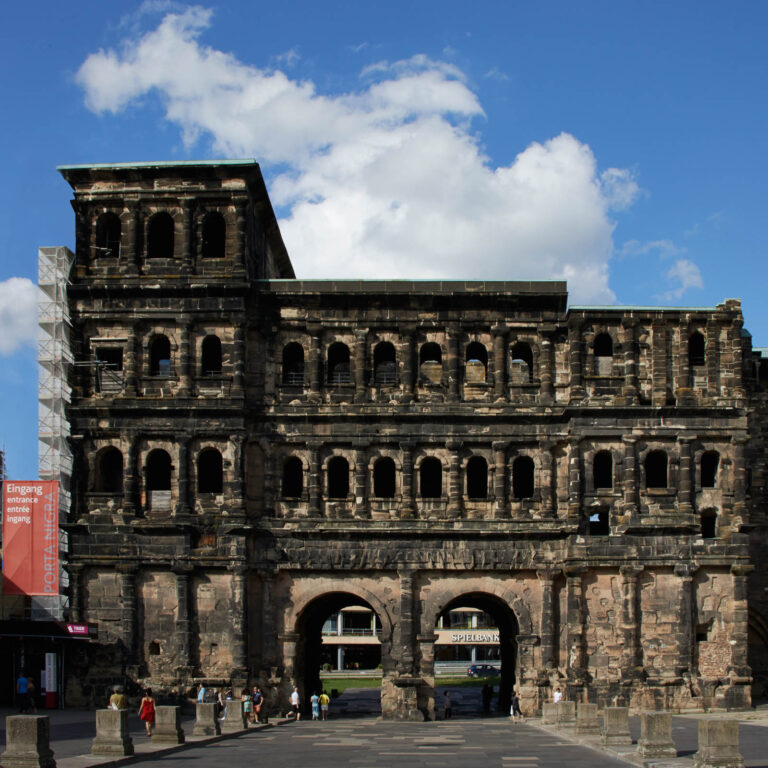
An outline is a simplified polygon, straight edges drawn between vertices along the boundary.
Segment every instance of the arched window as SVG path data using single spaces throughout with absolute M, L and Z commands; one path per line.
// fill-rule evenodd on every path
M 513 472 L 513 497 L 517 499 L 531 498 L 534 493 L 534 463 L 532 458 L 528 456 L 519 456 L 514 459 L 512 470 Z
M 713 509 L 710 509 L 703 511 L 700 517 L 701 533 L 702 538 L 710 539 L 716 537 L 717 521 L 717 512 Z
M 420 496 L 423 498 L 442 498 L 442 465 L 439 459 L 432 457 L 426 457 L 421 463 L 419 473 Z
M 297 386 L 302 386 L 304 382 L 304 351 L 302 346 L 296 342 L 292 342 L 283 347 L 282 362 L 282 380 L 284 385 Z
M 420 377 L 425 381 L 434 385 L 440 385 L 442 382 L 442 355 L 440 345 L 431 341 L 422 345 L 419 352 L 419 367 Z
M 148 227 L 147 252 L 147 257 L 151 259 L 161 258 L 166 259 L 174 258 L 174 222 L 171 216 L 166 212 L 160 212 L 151 217 Z
M 705 338 L 700 332 L 696 331 L 689 336 L 688 345 L 689 365 L 691 368 L 705 365 Z
M 349 465 L 346 458 L 339 456 L 334 456 L 329 460 L 327 468 L 328 478 L 328 497 L 332 499 L 346 499 L 349 493 Z
M 611 452 L 604 450 L 596 453 L 593 460 L 593 477 L 595 489 L 611 489 L 613 486 L 613 462 Z
M 467 463 L 466 476 L 466 481 L 467 497 L 470 499 L 487 499 L 488 493 L 488 466 L 485 458 L 478 456 L 472 456 Z
M 328 348 L 328 383 L 333 384 L 343 384 L 350 383 L 351 379 L 350 368 L 350 357 L 349 348 L 344 344 L 340 342 L 335 342 Z
M 605 509 L 599 509 L 589 516 L 589 535 L 595 536 L 597 535 L 606 536 L 610 534 L 610 525 L 609 510 Z
M 396 384 L 396 357 L 394 345 L 389 342 L 381 342 L 374 348 L 374 381 L 377 386 L 390 386 Z
M 613 358 L 613 342 L 611 336 L 607 333 L 600 333 L 595 336 L 594 342 L 595 374 L 602 376 L 608 376 L 612 374 Z
M 115 447 L 108 447 L 100 451 L 97 457 L 96 467 L 95 490 L 100 493 L 113 494 L 121 494 L 123 490 L 123 457 L 121 452 Z
M 516 384 L 526 384 L 533 381 L 533 355 L 530 347 L 527 343 L 519 342 L 513 346 L 511 351 L 510 378 L 511 383 Z
M 203 376 L 219 376 L 222 372 L 222 349 L 220 339 L 216 336 L 211 335 L 204 338 L 201 347 L 201 372 Z
M 206 259 L 217 258 L 223 258 L 225 254 L 226 224 L 223 215 L 218 212 L 211 212 L 204 217 L 202 229 L 202 258 Z
M 394 461 L 388 457 L 377 459 L 373 469 L 374 493 L 374 497 L 381 498 L 393 498 L 395 495 L 396 483 L 396 470 Z
M 221 493 L 223 489 L 223 464 L 221 452 L 213 448 L 207 448 L 200 453 L 197 463 L 197 484 L 199 493 Z
M 701 488 L 715 488 L 719 463 L 719 453 L 715 451 L 707 451 L 701 455 L 700 478 L 700 484 Z
M 153 338 L 150 345 L 150 375 L 162 378 L 169 378 L 171 374 L 171 358 L 170 341 L 165 335 L 158 335 Z
M 478 342 L 473 342 L 467 345 L 465 353 L 465 378 L 467 383 L 482 383 L 486 381 L 488 356 L 487 351 L 484 345 Z
M 648 453 L 645 459 L 646 488 L 668 488 L 668 477 L 667 473 L 668 467 L 668 462 L 666 452 L 659 450 L 655 450 Z
M 95 251 L 94 256 L 97 258 L 105 257 L 110 258 L 117 258 L 120 254 L 121 232 L 121 222 L 119 216 L 111 212 L 107 212 L 99 216 L 96 224 Z
M 303 465 L 301 460 L 297 457 L 288 457 L 283 464 L 282 485 L 282 492 L 281 494 L 283 498 L 301 498 L 303 491 Z
M 171 510 L 171 458 L 165 450 L 155 449 L 148 454 L 146 468 L 146 482 L 148 507 L 152 510 Z

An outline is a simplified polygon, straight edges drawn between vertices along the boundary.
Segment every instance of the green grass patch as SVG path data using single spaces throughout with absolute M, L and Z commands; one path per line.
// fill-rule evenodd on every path
M 445 677 L 436 677 L 435 682 L 436 686 L 453 687 L 481 688 L 486 684 L 493 686 L 500 684 L 500 676 L 487 677 L 481 678 L 470 678 L 466 676 L 447 676 Z
M 350 688 L 360 689 L 381 688 L 382 676 L 336 677 L 325 677 L 321 677 L 321 687 L 329 693 L 335 688 L 340 694 Z M 470 678 L 466 676 L 447 676 L 445 677 L 436 677 L 435 682 L 436 686 L 441 686 L 455 688 L 482 688 L 486 683 L 492 686 L 499 686 L 500 676 L 481 678 Z

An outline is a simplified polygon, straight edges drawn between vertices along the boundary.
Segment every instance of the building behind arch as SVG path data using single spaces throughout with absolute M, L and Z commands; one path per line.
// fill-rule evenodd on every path
M 767 579 L 757 565 L 766 556 L 765 440 L 768 352 L 752 346 L 737 299 L 697 308 L 567 306 L 566 284 L 555 281 L 364 281 L 296 280 L 258 167 L 252 160 L 61 167 L 74 192 L 76 248 L 64 299 L 72 332 L 71 396 L 65 412 L 72 457 L 71 505 L 62 520 L 69 539 L 69 619 L 99 626 L 99 640 L 82 646 L 68 668 L 67 701 L 85 704 L 117 682 L 175 691 L 204 680 L 260 685 L 272 706 L 284 706 L 293 685 L 303 689 L 324 621 L 351 606 L 366 606 L 381 649 L 383 715 L 404 720 L 434 716 L 435 663 L 441 618 L 457 607 L 492 614 L 499 628 L 507 687 L 516 686 L 526 711 L 537 711 L 557 685 L 572 699 L 683 709 L 743 708 L 764 691 L 768 670 Z

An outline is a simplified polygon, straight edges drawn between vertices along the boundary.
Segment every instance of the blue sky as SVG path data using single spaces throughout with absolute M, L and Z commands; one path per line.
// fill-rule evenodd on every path
M 73 245 L 74 230 L 69 188 L 54 169 L 59 164 L 254 156 L 262 165 L 298 277 L 568 278 L 573 303 L 710 305 L 738 296 L 756 345 L 768 345 L 768 308 L 762 300 L 766 244 L 768 4 L 753 2 L 569 2 L 331 2 L 109 3 L 17 3 L 5 10 L 0 49 L 3 119 L 0 123 L 3 181 L 0 187 L 0 435 L 13 479 L 37 477 L 37 418 L 33 307 L 38 245 Z

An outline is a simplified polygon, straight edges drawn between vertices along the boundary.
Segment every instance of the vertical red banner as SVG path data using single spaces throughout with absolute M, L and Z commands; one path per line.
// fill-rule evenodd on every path
M 58 494 L 58 483 L 54 481 L 4 481 L 3 486 L 3 593 L 10 595 L 56 595 L 59 591 Z

